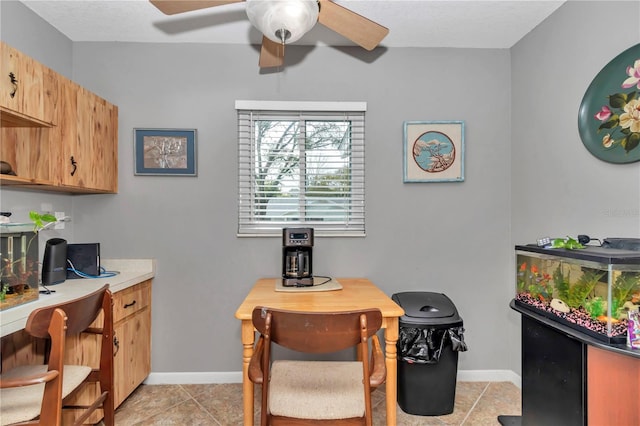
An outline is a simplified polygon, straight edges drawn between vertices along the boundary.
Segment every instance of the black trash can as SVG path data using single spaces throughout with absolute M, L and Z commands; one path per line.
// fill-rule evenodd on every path
M 392 299 L 405 310 L 405 315 L 399 319 L 399 337 L 397 345 L 398 365 L 397 380 L 397 401 L 402 410 L 408 414 L 428 416 L 451 414 L 454 408 L 458 357 L 458 352 L 468 350 L 464 341 L 463 321 L 452 301 L 445 294 L 430 292 L 403 292 L 392 295 Z

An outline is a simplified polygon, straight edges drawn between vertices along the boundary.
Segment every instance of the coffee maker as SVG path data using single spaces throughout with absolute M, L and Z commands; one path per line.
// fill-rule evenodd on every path
M 286 287 L 304 287 L 313 285 L 312 264 L 312 253 L 314 234 L 313 228 L 283 228 L 283 235 L 282 264 L 282 285 Z

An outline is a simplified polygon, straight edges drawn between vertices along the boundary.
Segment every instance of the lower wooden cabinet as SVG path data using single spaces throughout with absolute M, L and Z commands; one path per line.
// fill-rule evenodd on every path
M 114 363 L 115 403 L 116 407 L 122 403 L 151 372 L 151 280 L 149 280 L 114 294 Z

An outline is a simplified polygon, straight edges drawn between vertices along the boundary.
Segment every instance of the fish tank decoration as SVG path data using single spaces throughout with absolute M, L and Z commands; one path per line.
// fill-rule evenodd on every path
M 0 223 L 0 311 L 39 299 L 38 232 L 43 229 L 50 223 L 56 222 L 54 215 L 38 213 L 31 210 L 30 215 L 31 224 Z
M 606 343 L 625 344 L 627 340 L 629 313 L 638 311 L 640 306 L 640 251 L 584 245 L 580 250 L 564 248 L 540 247 L 536 245 L 516 245 L 516 305 L 526 308 Z

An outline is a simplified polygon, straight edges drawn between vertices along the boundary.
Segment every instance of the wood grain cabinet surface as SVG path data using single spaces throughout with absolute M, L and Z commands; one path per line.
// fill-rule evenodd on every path
M 115 403 L 117 408 L 149 374 L 151 370 L 151 279 L 119 292 L 114 294 L 114 314 L 115 346 L 114 363 Z
M 5 44 L 0 41 L 0 113 L 2 117 L 0 160 L 10 163 L 17 176 L 1 175 L 0 184 L 69 193 L 117 193 L 118 108 L 88 90 Z M 9 72 L 17 82 L 13 83 Z
M 3 113 L 3 125 L 49 126 L 53 124 L 53 111 L 52 98 L 55 94 L 48 85 L 51 75 L 48 69 L 38 62 L 2 42 L 0 46 L 0 109 Z

